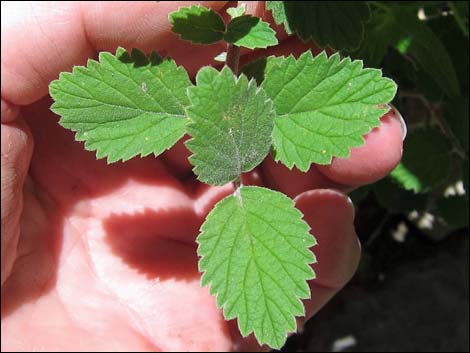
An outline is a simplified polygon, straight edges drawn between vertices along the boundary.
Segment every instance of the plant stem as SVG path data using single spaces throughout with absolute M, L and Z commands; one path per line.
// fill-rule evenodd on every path
M 226 64 L 232 71 L 237 77 L 238 75 L 239 60 L 240 54 L 240 48 L 228 42 L 227 49 Z M 237 179 L 233 181 L 233 185 L 235 190 L 236 193 L 241 186 L 242 186 L 241 179 L 241 174 Z
M 232 183 L 234 187 L 235 191 L 236 190 L 242 186 L 241 177 L 240 175 L 240 177 L 233 181 Z
M 226 64 L 233 72 L 237 77 L 238 75 L 239 60 L 240 54 L 240 48 L 230 43 L 228 43 L 227 49 Z

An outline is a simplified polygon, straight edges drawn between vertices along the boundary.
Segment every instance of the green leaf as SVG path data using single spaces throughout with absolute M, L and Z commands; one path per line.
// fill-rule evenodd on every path
M 249 15 L 244 15 L 235 18 L 228 24 L 226 33 L 224 38 L 227 42 L 232 43 L 237 46 L 244 47 L 251 49 L 260 48 L 265 48 L 269 46 L 277 45 L 278 41 L 276 37 L 276 32 L 270 27 L 268 23 L 261 20 L 260 18 Z
M 244 4 L 241 5 L 237 7 L 231 7 L 226 10 L 226 11 L 232 19 L 244 15 L 246 9 L 246 5 Z
M 313 58 L 311 52 L 305 52 L 297 61 L 293 57 L 273 59 L 275 64 L 266 66 L 265 77 L 262 86 L 268 95 L 273 101 L 277 115 L 273 135 L 276 161 L 281 160 L 289 169 L 294 166 L 303 171 L 307 171 L 312 163 L 329 164 L 333 157 L 349 157 L 350 149 L 364 143 L 363 136 L 380 124 L 380 117 L 390 109 L 384 105 L 392 100 L 396 92 L 396 85 L 392 80 L 382 77 L 381 71 L 376 69 L 363 69 L 361 61 L 352 61 L 348 58 L 341 60 L 337 53 L 328 58 L 324 52 Z
M 336 49 L 347 49 L 352 50 L 358 47 L 363 38 L 364 28 L 363 23 L 369 19 L 369 9 L 367 5 L 364 1 L 332 1 L 328 2 L 322 1 L 266 1 L 266 8 L 272 11 L 273 17 L 277 24 L 284 24 L 287 34 L 297 33 L 304 40 L 313 40 L 321 47 L 329 46 Z
M 194 5 L 189 7 L 181 7 L 176 11 L 169 14 L 169 19 L 172 26 L 172 31 L 180 35 L 182 39 L 190 41 L 197 44 L 211 44 L 222 40 L 225 30 L 225 25 L 221 17 L 214 11 L 205 7 L 197 5 Z
M 451 152 L 451 146 L 448 140 L 437 130 L 433 128 L 424 128 L 409 133 L 405 141 L 403 158 L 400 164 L 391 172 L 390 176 L 404 188 L 416 192 L 426 192 L 445 182 L 449 174 L 452 165 Z
M 396 24 L 395 29 L 404 36 L 409 36 L 411 42 L 408 48 L 408 54 L 413 57 L 426 73 L 430 74 L 442 90 L 450 97 L 460 96 L 459 84 L 456 73 L 451 60 L 444 45 L 434 33 L 424 22 L 419 20 L 416 13 L 411 13 L 406 7 L 400 6 L 395 6 L 391 13 L 394 18 Z
M 151 153 L 158 155 L 178 141 L 184 135 L 186 122 L 184 109 L 189 103 L 186 92 L 191 83 L 185 70 L 169 59 L 162 60 L 155 52 L 148 58 L 141 52 L 134 49 L 130 54 L 120 47 L 115 56 L 106 52 L 100 52 L 99 61 L 89 60 L 86 67 L 75 67 L 72 73 L 62 73 L 59 79 L 50 83 L 50 93 L 55 101 L 51 108 L 53 112 L 61 116 L 60 125 L 76 132 L 77 141 L 85 141 L 86 150 L 96 150 L 97 158 L 107 157 L 108 164 L 119 160 L 125 161 L 137 155 L 145 156 Z
M 427 195 L 423 194 L 416 194 L 413 192 L 405 189 L 395 183 L 390 177 L 383 179 L 373 185 L 374 194 L 376 195 L 377 202 L 384 208 L 391 212 L 404 213 L 414 211 L 421 211 L 425 210 L 427 201 Z
M 467 1 L 448 1 L 448 4 L 452 12 L 456 22 L 460 28 L 460 29 L 465 37 L 469 36 L 468 24 L 469 8 L 469 2 Z
M 411 38 L 409 37 L 404 37 L 400 39 L 396 45 L 396 49 L 403 55 L 407 55 L 406 54 L 411 43 Z
M 315 262 L 315 256 L 308 248 L 316 244 L 315 239 L 309 233 L 309 225 L 303 221 L 301 212 L 294 207 L 293 201 L 281 193 L 263 188 L 250 186 L 241 188 L 238 195 L 231 195 L 220 201 L 210 213 L 201 229 L 201 233 L 197 239 L 199 245 L 198 254 L 202 257 L 199 263 L 199 270 L 203 272 L 202 285 L 210 285 L 210 293 L 216 295 L 218 308 L 223 308 L 224 315 L 227 320 L 237 318 L 239 330 L 244 337 L 253 332 L 260 344 L 267 344 L 273 348 L 279 348 L 284 344 L 288 332 L 293 332 L 296 327 L 295 316 L 304 315 L 304 308 L 300 299 L 310 298 L 310 290 L 306 281 L 315 277 L 314 273 L 309 265 Z
M 455 99 L 450 101 L 445 104 L 445 112 L 444 116 L 450 129 L 452 134 L 456 140 L 458 147 L 464 150 L 467 155 L 469 152 L 469 101 L 468 97 L 459 97 Z
M 279 24 L 283 24 L 285 29 L 288 34 L 293 34 L 293 32 L 289 25 L 289 22 L 286 16 L 286 12 L 285 5 L 283 1 L 266 1 L 265 4 L 266 9 L 270 10 L 272 14 L 274 20 L 276 24 L 281 25 Z
M 462 96 L 468 96 L 469 88 L 469 51 L 469 42 L 468 38 L 463 36 L 460 30 L 454 20 L 451 16 L 441 16 L 428 21 L 425 23 L 430 27 L 446 48 L 447 52 L 450 57 L 460 83 L 460 88 Z
M 265 157 L 268 153 L 271 145 L 271 138 L 274 122 L 274 114 L 272 103 L 262 89 L 256 87 L 255 83 L 242 76 L 237 80 L 231 70 L 226 67 L 220 72 L 210 67 L 205 67 L 199 71 L 196 80 L 197 86 L 189 88 L 189 97 L 192 105 L 187 109 L 190 120 L 186 130 L 193 137 L 185 144 L 193 154 L 190 158 L 190 162 L 195 166 L 194 171 L 198 176 L 199 180 L 214 185 L 222 185 L 238 178 L 242 172 L 246 172 L 256 167 Z
M 376 11 L 372 13 L 371 20 L 366 24 L 365 28 L 364 39 L 357 50 L 351 53 L 354 57 L 364 60 L 365 64 L 371 67 L 379 67 L 386 53 L 389 46 L 397 43 L 403 36 L 396 28 L 396 23 L 393 16 L 388 16 L 390 14 Z

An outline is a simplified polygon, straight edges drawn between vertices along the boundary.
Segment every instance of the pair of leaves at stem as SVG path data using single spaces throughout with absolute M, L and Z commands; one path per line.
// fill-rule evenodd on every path
M 109 53 L 100 53 L 98 62 L 90 60 L 86 67 L 75 67 L 72 73 L 61 73 L 59 80 L 51 83 L 50 92 L 55 101 L 51 109 L 62 117 L 59 124 L 76 132 L 76 140 L 85 141 L 86 150 L 97 150 L 97 158 L 108 156 L 108 162 L 125 161 L 137 155 L 159 154 L 173 145 L 187 132 L 193 137 L 186 144 L 193 153 L 190 159 L 200 180 L 217 186 L 235 180 L 240 174 L 256 167 L 265 157 L 273 144 L 276 151 L 276 158 L 288 166 L 307 170 L 312 162 L 329 163 L 333 156 L 347 156 L 351 147 L 363 143 L 362 135 L 379 124 L 379 118 L 387 111 L 382 106 L 393 98 L 396 88 L 393 82 L 382 77 L 379 70 L 362 68 L 361 61 L 341 60 L 337 54 L 329 58 L 323 53 L 314 58 L 310 53 L 305 53 L 297 60 L 292 57 L 267 58 L 261 87 L 243 75 L 238 80 L 228 68 L 218 71 L 208 66 L 200 70 L 194 87 L 185 71 L 169 59 L 162 59 L 155 54 L 147 57 L 136 49 L 129 53 L 119 48 L 114 56 Z M 316 260 L 308 248 L 316 243 L 293 201 L 279 193 L 263 188 L 243 186 L 237 193 L 222 200 L 208 216 L 198 239 L 201 270 L 204 274 L 203 284 L 211 284 L 211 292 L 218 294 L 218 303 L 227 318 L 237 317 L 242 335 L 254 332 L 259 342 L 278 348 L 283 344 L 289 332 L 295 329 L 294 316 L 304 314 L 300 300 L 310 295 L 306 281 L 314 276 L 310 264 Z
M 271 11 L 276 24 L 283 24 L 285 29 L 288 34 L 296 33 L 303 41 L 312 40 L 320 47 L 328 46 L 335 49 L 355 50 L 360 44 L 364 35 L 364 23 L 369 20 L 370 15 L 368 5 L 363 1 L 337 1 L 333 2 L 313 1 L 266 1 L 266 8 Z M 172 30 L 186 40 L 200 44 L 210 44 L 223 40 L 234 44 L 252 49 L 261 48 L 277 44 L 275 33 L 266 22 L 249 15 L 244 15 L 240 8 L 231 8 L 227 10 L 232 19 L 226 27 L 222 19 L 216 12 L 201 6 L 193 6 L 182 8 L 170 14 L 170 20 L 173 26 Z
M 180 35 L 182 39 L 190 41 L 195 44 L 211 44 L 223 40 L 240 47 L 245 47 L 251 49 L 260 48 L 264 48 L 278 44 L 275 31 L 270 28 L 269 24 L 256 17 L 249 15 L 243 15 L 243 8 L 230 8 L 228 12 L 233 18 L 226 27 L 221 16 L 212 10 L 202 6 L 193 5 L 195 6 L 183 7 L 168 16 L 172 25 L 172 31 Z

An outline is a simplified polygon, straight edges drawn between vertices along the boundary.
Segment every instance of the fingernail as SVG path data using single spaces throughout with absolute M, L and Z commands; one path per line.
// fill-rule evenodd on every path
M 347 195 L 345 195 L 347 199 L 347 201 L 351 207 L 353 211 L 353 219 L 355 219 L 355 213 L 356 211 L 354 203 L 351 198 Z
M 6 123 L 14 121 L 18 115 L 19 111 L 19 107 L 8 102 L 2 98 L 1 101 L 1 121 L 2 123 Z
M 390 107 L 392 108 L 395 115 L 398 119 L 401 125 L 402 131 L 402 141 L 404 141 L 407 135 L 407 127 L 406 123 L 401 114 L 395 106 L 394 108 L 394 105 L 390 103 Z

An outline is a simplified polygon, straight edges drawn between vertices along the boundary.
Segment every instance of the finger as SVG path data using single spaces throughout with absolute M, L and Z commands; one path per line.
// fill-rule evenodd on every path
M 49 97 L 21 109 L 31 129 L 36 143 L 34 157 L 29 171 L 38 189 L 45 190 L 56 206 L 62 210 L 73 210 L 74 213 L 83 217 L 106 218 L 114 214 L 143 213 L 148 212 L 179 213 L 186 215 L 185 222 L 169 222 L 154 228 L 163 229 L 177 238 L 197 231 L 199 221 L 192 210 L 193 203 L 183 186 L 165 167 L 160 160 L 150 157 L 133 159 L 125 163 L 116 163 L 108 165 L 104 159 L 96 160 L 95 154 L 84 150 L 82 145 L 73 140 L 73 132 L 61 128 L 57 121 L 57 117 L 49 109 L 51 103 Z M 148 197 L 151 193 L 158 194 L 158 197 Z
M 357 186 L 372 183 L 388 175 L 399 162 L 401 160 L 403 148 L 403 142 L 406 135 L 406 126 L 404 121 L 400 114 L 397 110 L 393 109 L 382 117 L 380 126 L 374 129 L 365 136 L 365 143 L 362 147 L 352 148 L 350 157 L 346 158 L 334 158 L 331 164 L 325 166 L 317 165 L 317 169 L 332 181 L 352 186 Z
M 309 283 L 311 291 L 311 299 L 304 301 L 306 312 L 306 317 L 297 319 L 300 325 L 315 313 L 351 279 L 358 265 L 360 256 L 360 245 L 354 230 L 354 210 L 351 202 L 344 194 L 330 190 L 316 190 L 303 193 L 296 198 L 296 205 L 304 214 L 304 218 L 309 224 L 318 244 L 313 249 L 317 259 L 317 263 L 313 265 L 317 278 Z M 266 346 L 260 347 L 252 334 L 243 339 L 238 331 L 236 320 L 229 322 L 231 336 L 234 340 L 234 347 L 240 351 L 251 351 L 268 350 Z
M 20 218 L 23 206 L 23 185 L 27 172 L 31 157 L 33 145 L 31 134 L 28 128 L 22 119 L 8 124 L 1 123 L 1 230 L 1 284 L 3 285 L 9 274 L 15 261 L 20 228 L 19 226 Z
M 312 249 L 316 256 L 318 262 L 313 265 L 316 275 L 316 279 L 310 282 L 311 298 L 305 302 L 307 319 L 315 313 L 339 290 L 351 279 L 357 268 L 360 257 L 360 244 L 354 229 L 354 206 L 348 197 L 341 193 L 333 190 L 314 190 L 302 193 L 295 199 L 296 205 L 304 214 L 304 218 L 311 227 L 311 232 L 317 240 L 317 245 Z
M 191 137 L 188 135 L 186 135 L 178 141 L 172 148 L 164 152 L 160 157 L 163 162 L 170 168 L 168 169 L 175 171 L 174 175 L 180 175 L 185 176 L 189 174 L 193 168 L 188 159 L 190 157 L 191 153 L 184 144 Z
M 320 51 L 312 42 L 304 43 L 295 36 L 287 39 L 280 45 L 263 50 L 251 51 L 247 52 L 240 58 L 241 66 L 253 61 L 261 57 L 272 55 L 284 55 L 286 56 L 291 54 L 297 57 L 307 50 L 311 50 L 315 56 Z M 186 66 L 191 76 L 194 76 L 199 68 L 204 65 L 211 64 L 217 64 L 213 59 L 216 54 L 226 49 L 219 47 L 218 52 L 211 47 L 202 47 L 194 46 L 186 49 L 186 52 L 182 51 L 175 54 L 175 57 L 181 60 L 185 56 L 189 56 L 195 59 L 191 63 Z M 187 139 L 187 137 L 180 140 L 174 147 L 167 151 L 162 155 L 163 159 L 170 167 L 174 167 L 183 173 L 187 173 L 193 168 L 187 159 L 191 154 L 184 144 Z M 256 13 L 260 13 L 259 6 L 251 10 Z M 254 6 L 255 2 L 249 2 L 248 8 Z M 307 187 L 298 192 L 311 189 L 312 187 Z M 335 183 L 331 183 L 327 185 L 332 185 Z M 219 66 L 223 65 L 219 63 Z
M 272 156 L 270 154 L 263 162 L 260 168 L 263 177 L 268 187 L 278 190 L 292 198 L 307 190 L 323 188 L 331 188 L 339 190 L 344 190 L 346 186 L 332 181 L 317 170 L 313 164 L 307 172 L 302 172 L 296 168 L 290 170 L 280 162 L 275 162 Z
M 2 98 L 1 101 L 1 123 L 7 123 L 11 122 L 15 120 L 19 113 L 19 107 L 16 106 L 6 101 Z
M 362 147 L 352 148 L 350 158 L 333 158 L 332 164 L 324 166 L 312 164 L 308 171 L 304 173 L 295 168 L 290 170 L 280 162 L 274 162 L 271 156 L 267 157 L 261 166 L 262 173 L 267 185 L 293 197 L 307 190 L 322 188 L 330 188 L 348 192 L 358 186 L 374 182 L 386 176 L 399 162 L 402 156 L 403 142 L 406 135 L 406 125 L 398 111 L 392 110 L 381 119 L 381 125 L 365 136 L 365 143 Z
M 2 33 L 1 90 L 3 99 L 15 105 L 26 105 L 36 101 L 48 93 L 48 83 L 57 77 L 60 72 L 69 71 L 75 65 L 84 64 L 87 58 L 94 57 L 97 50 L 114 51 L 117 46 L 128 48 L 136 47 L 144 51 L 170 49 L 177 36 L 171 32 L 167 14 L 181 6 L 187 6 L 193 2 L 84 2 L 14 3 L 2 2 Z M 203 2 L 203 5 L 216 9 L 222 8 L 226 2 Z M 185 61 L 189 62 L 192 58 L 187 56 Z

